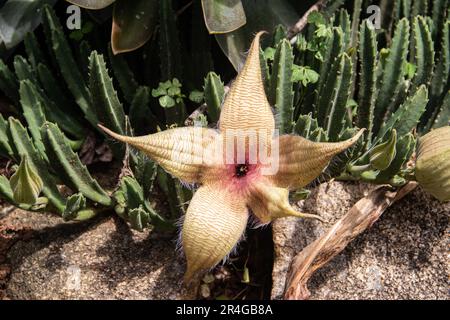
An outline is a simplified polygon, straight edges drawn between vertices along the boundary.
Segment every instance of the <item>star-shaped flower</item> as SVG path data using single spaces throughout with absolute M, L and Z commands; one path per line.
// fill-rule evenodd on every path
M 142 151 L 169 173 L 185 182 L 200 185 L 190 203 L 182 226 L 181 241 L 187 261 L 187 270 L 184 278 L 188 280 L 199 271 L 212 268 L 230 253 L 243 235 L 250 215 L 254 215 L 260 224 L 266 224 L 279 217 L 292 216 L 311 218 L 319 218 L 316 216 L 298 212 L 291 206 L 288 199 L 289 191 L 303 187 L 316 178 L 328 164 L 332 157 L 348 148 L 358 140 L 362 131 L 347 141 L 335 143 L 316 143 L 294 135 L 284 135 L 280 136 L 276 135 L 274 115 L 265 95 L 260 67 L 259 48 L 260 32 L 256 36 L 252 44 L 245 64 L 226 97 L 222 107 L 218 129 L 191 127 L 176 128 L 141 137 L 133 137 L 121 136 L 101 126 L 100 127 L 115 139 L 129 144 Z

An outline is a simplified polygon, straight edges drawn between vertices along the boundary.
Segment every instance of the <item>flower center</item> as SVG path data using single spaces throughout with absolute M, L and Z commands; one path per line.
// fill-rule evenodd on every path
M 249 170 L 249 165 L 247 164 L 240 164 L 235 166 L 235 175 L 237 178 L 241 178 L 246 176 Z

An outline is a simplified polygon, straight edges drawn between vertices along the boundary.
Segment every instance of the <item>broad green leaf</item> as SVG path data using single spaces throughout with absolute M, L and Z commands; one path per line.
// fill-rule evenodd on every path
M 41 16 L 39 12 L 42 5 L 45 4 L 53 5 L 57 0 L 8 0 L 0 10 L 0 45 L 4 45 L 8 50 L 14 47 L 22 41 L 27 33 L 33 31 L 41 22 Z
M 117 0 L 65 0 L 68 2 L 76 5 L 83 8 L 95 10 L 102 9 L 110 5 L 116 1 Z
M 246 17 L 241 0 L 202 0 L 202 5 L 205 23 L 210 34 L 219 34 L 231 32 L 246 24 Z
M 158 19 L 158 0 L 135 0 L 131 5 L 129 0 L 118 0 L 114 7 L 111 40 L 112 51 L 115 54 L 132 51 L 142 46 L 150 39 Z
M 256 32 L 263 30 L 271 31 L 278 25 L 282 25 L 288 28 L 294 24 L 299 20 L 299 16 L 296 11 L 287 0 L 270 0 L 262 1 L 244 0 L 242 2 L 246 15 L 247 23 L 242 27 L 230 33 L 216 35 L 216 38 L 222 50 L 228 58 L 236 70 L 240 70 L 244 63 L 245 59 L 245 55 Z M 270 35 L 266 37 L 270 40 Z

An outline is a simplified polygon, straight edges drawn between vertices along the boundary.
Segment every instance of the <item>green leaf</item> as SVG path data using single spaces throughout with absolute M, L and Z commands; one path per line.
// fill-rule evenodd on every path
M 167 90 L 169 96 L 173 97 L 180 96 L 181 94 L 181 89 L 178 87 L 172 87 L 168 89 L 168 92 Z
M 112 51 L 115 55 L 121 53 L 135 50 L 145 44 L 151 37 L 157 23 L 158 15 L 158 0 L 134 0 L 132 4 L 126 0 L 117 0 L 114 6 L 111 42 Z
M 206 75 L 204 86 L 204 96 L 207 107 L 209 121 L 216 123 L 219 120 L 221 107 L 224 97 L 225 93 L 224 92 L 224 85 L 219 76 L 213 72 L 211 72 Z
M 191 91 L 189 95 L 189 100 L 195 103 L 200 104 L 203 102 L 204 98 L 204 96 L 203 92 L 196 90 L 192 91 Z
M 9 0 L 2 2 L 2 6 L 0 12 L 0 41 L 7 49 L 11 49 L 20 43 L 28 32 L 32 32 L 41 22 L 41 18 L 39 14 L 40 9 L 43 4 L 53 5 L 57 0 L 30 0 L 26 1 L 20 0 Z
M 254 36 L 258 31 L 265 30 L 273 30 L 278 24 L 288 28 L 295 24 L 300 18 L 290 2 L 286 0 L 272 0 L 270 1 L 242 1 L 247 20 L 246 24 L 237 30 L 228 33 L 215 35 L 220 47 L 231 63 L 236 70 L 240 70 L 244 64 L 245 56 L 243 53 L 247 51 Z
M 154 98 L 161 96 L 167 95 L 167 89 L 161 87 L 161 82 L 160 85 L 158 88 L 154 89 L 152 89 L 152 97 L 156 97 Z
M 315 24 L 317 26 L 326 24 L 326 20 L 322 14 L 320 12 L 316 11 L 312 11 L 307 17 L 307 22 L 311 24 Z
M 411 63 L 407 62 L 405 62 L 404 67 L 404 73 L 407 79 L 411 79 L 415 76 L 417 68 L 417 66 Z
M 297 82 L 301 82 L 305 88 L 308 84 L 313 83 L 313 84 L 317 82 L 319 78 L 319 74 L 315 71 L 311 69 L 307 66 L 299 66 L 294 64 L 293 66 L 292 75 L 292 80 L 294 83 Z
M 117 0 L 65 0 L 67 1 L 83 8 L 96 10 L 105 8 L 115 2 Z
M 216 34 L 227 33 L 235 30 L 246 24 L 246 17 L 243 6 L 240 0 L 201 0 L 204 15 L 205 23 L 210 34 Z
M 77 154 L 73 152 L 66 138 L 57 125 L 47 122 L 42 128 L 42 134 L 44 141 L 45 147 L 53 168 L 58 172 L 58 176 L 62 178 L 65 184 L 69 186 L 71 189 L 82 193 L 85 197 L 103 205 L 108 206 L 112 204 L 111 199 L 105 191 L 101 187 L 91 176 L 85 165 L 82 164 Z
M 276 49 L 271 47 L 268 47 L 264 49 L 264 57 L 266 60 L 273 61 L 275 56 L 275 53 Z
M 159 98 L 159 103 L 161 107 L 166 108 L 171 108 L 175 106 L 175 100 L 171 97 L 167 95 Z

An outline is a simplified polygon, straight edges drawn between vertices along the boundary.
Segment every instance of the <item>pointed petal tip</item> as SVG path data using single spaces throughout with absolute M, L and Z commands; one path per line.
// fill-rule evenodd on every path
M 263 30 L 258 32 L 257 32 L 252 42 L 251 48 L 250 51 L 252 51 L 252 49 L 259 52 L 260 43 L 260 39 L 262 35 L 267 34 L 268 34 L 268 32 Z M 259 58 L 259 53 L 258 56 Z
M 350 139 L 354 144 L 358 139 L 359 141 L 359 139 L 366 130 L 366 128 L 362 128 L 355 136 Z
M 268 34 L 268 32 L 264 30 L 260 30 L 262 31 L 257 32 L 255 36 L 255 39 L 259 40 L 262 35 L 267 34 Z
M 116 133 L 109 129 L 99 123 L 97 125 L 100 129 L 113 138 L 119 141 L 127 142 L 126 139 L 127 137 L 121 135 Z

